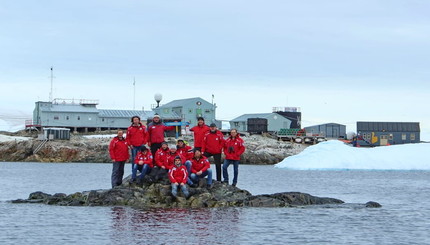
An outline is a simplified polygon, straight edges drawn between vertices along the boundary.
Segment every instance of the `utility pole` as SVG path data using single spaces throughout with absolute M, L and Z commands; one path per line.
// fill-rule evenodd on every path
M 52 102 L 53 100 L 53 66 L 51 66 L 51 77 L 50 75 L 51 81 L 51 87 L 49 95 L 49 102 Z

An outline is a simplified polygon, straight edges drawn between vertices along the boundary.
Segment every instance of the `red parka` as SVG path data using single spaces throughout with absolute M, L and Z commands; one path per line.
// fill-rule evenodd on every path
M 151 152 L 148 150 L 146 150 L 146 153 L 139 151 L 136 156 L 135 159 L 134 163 L 140 165 L 149 164 L 147 165 L 151 168 L 153 168 L 153 158 Z M 144 162 L 141 164 L 139 164 L 140 161 Z
M 184 147 L 177 147 L 177 152 L 179 152 L 186 160 L 190 160 L 194 155 L 194 154 L 191 147 L 187 145 L 182 146 Z
M 192 173 L 196 173 L 200 171 L 204 172 L 208 169 L 210 168 L 210 164 L 208 160 L 205 156 L 202 155 L 198 161 L 194 156 L 191 160 L 192 165 L 191 167 L 191 171 Z
M 140 146 L 146 144 L 148 140 L 148 135 L 146 127 L 140 123 L 139 124 L 138 126 L 134 126 L 133 124 L 129 127 L 128 128 L 126 134 L 126 139 L 129 145 L 134 146 Z
M 230 160 L 240 160 L 240 156 L 244 153 L 245 149 L 243 138 L 242 140 L 238 134 L 235 138 L 232 138 L 231 136 L 225 140 L 224 145 L 224 149 L 225 159 Z
M 210 131 L 206 133 L 203 141 L 202 152 L 206 152 L 212 154 L 220 154 L 222 151 L 224 144 L 224 136 L 218 129 L 214 132 Z
M 169 148 L 166 148 L 166 150 L 163 150 L 163 148 L 160 148 L 156 151 L 155 156 L 155 162 L 156 166 L 161 167 L 165 166 L 166 165 L 165 161 L 166 162 L 168 154 L 170 154 L 170 152 Z
M 129 158 L 128 144 L 126 140 L 124 138 L 120 139 L 116 136 L 111 141 L 109 147 L 109 151 L 111 159 L 116 162 L 127 161 Z
M 175 157 L 178 156 L 181 158 L 181 163 L 184 163 L 186 161 L 184 157 L 185 156 L 183 156 L 177 151 L 174 153 L 169 152 L 167 156 L 167 158 L 165 162 L 165 168 L 168 169 L 172 169 L 172 168 L 174 165 Z
M 199 125 L 195 126 L 189 130 L 194 132 L 194 147 L 201 147 L 203 146 L 203 142 L 205 134 L 211 129 L 205 124 L 201 125 L 201 126 Z
M 171 182 L 172 183 L 181 183 L 186 184 L 188 176 L 187 170 L 185 166 L 183 165 L 182 165 L 179 167 L 175 166 L 170 170 L 168 175 Z
M 162 123 L 157 123 L 151 122 L 153 123 L 148 124 L 148 142 L 152 144 L 156 143 L 160 143 L 164 142 L 164 132 L 166 131 L 170 131 L 175 129 L 175 126 L 166 126 Z

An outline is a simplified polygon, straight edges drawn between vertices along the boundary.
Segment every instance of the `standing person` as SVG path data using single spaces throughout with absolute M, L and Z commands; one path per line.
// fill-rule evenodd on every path
M 122 180 L 124 173 L 124 168 L 125 162 L 129 162 L 129 157 L 128 144 L 123 135 L 124 134 L 122 130 L 118 130 L 117 136 L 112 139 L 109 146 L 109 151 L 113 164 L 111 179 L 112 188 L 118 186 L 122 184 Z
M 177 195 L 177 190 L 179 185 L 186 199 L 187 198 L 189 197 L 189 193 L 186 186 L 186 183 L 188 179 L 188 173 L 186 169 L 182 164 L 182 160 L 180 156 L 176 156 L 174 159 L 174 165 L 171 170 L 170 170 L 168 175 L 171 182 L 172 192 L 171 190 L 172 194 L 176 199 Z
M 206 125 L 203 117 L 198 117 L 198 124 L 189 130 L 194 132 L 194 147 L 195 149 L 199 149 L 201 150 L 203 144 L 203 140 L 206 133 L 210 130 L 208 126 Z
M 205 178 L 203 177 L 208 176 L 207 179 L 207 185 L 209 189 L 212 188 L 212 171 L 210 168 L 210 164 L 206 157 L 202 154 L 200 149 L 194 149 L 194 156 L 191 160 L 191 173 L 190 178 L 194 185 L 195 184 L 199 184 L 200 177 L 201 178 Z
M 221 181 L 221 154 L 224 144 L 224 137 L 222 133 L 218 130 L 216 125 L 217 124 L 213 123 L 211 124 L 210 125 L 210 130 L 207 134 L 206 132 L 203 142 L 202 149 L 203 154 L 208 158 L 212 156 L 213 156 L 215 165 L 216 167 L 216 175 L 217 181 Z
M 228 170 L 229 165 L 232 164 L 234 165 L 234 176 L 232 186 L 236 186 L 238 178 L 238 169 L 241 155 L 244 153 L 245 149 L 244 143 L 243 139 L 241 139 L 236 129 L 231 129 L 230 134 L 230 135 L 226 140 L 224 144 L 224 149 L 225 159 L 222 167 L 223 171 L 223 174 L 224 182 L 228 184 L 229 181 Z
M 164 141 L 164 135 L 165 131 L 170 131 L 175 129 L 175 127 L 173 126 L 165 126 L 161 121 L 161 119 L 159 115 L 154 115 L 152 122 L 148 125 L 148 144 L 150 147 L 152 155 L 154 155 L 161 146 Z
M 140 170 L 141 174 L 138 182 L 140 185 L 143 181 L 144 176 L 153 168 L 153 158 L 151 152 L 144 146 L 142 146 L 140 151 L 137 154 L 135 160 L 135 164 L 132 173 L 132 179 L 129 181 L 132 183 L 136 181 L 137 171 Z
M 138 151 L 142 148 L 141 147 L 147 143 L 148 137 L 146 128 L 141 122 L 141 120 L 139 116 L 133 116 L 131 119 L 132 124 L 131 125 L 127 130 L 127 142 L 131 150 L 131 156 L 132 170 L 133 172 L 134 165 L 134 161 Z

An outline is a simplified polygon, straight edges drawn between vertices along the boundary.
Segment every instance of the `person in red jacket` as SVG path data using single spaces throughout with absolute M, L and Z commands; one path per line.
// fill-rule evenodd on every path
M 161 146 L 163 141 L 165 141 L 164 136 L 165 131 L 170 131 L 175 129 L 175 127 L 173 126 L 165 126 L 161 121 L 160 115 L 155 114 L 152 121 L 148 126 L 148 145 L 149 145 L 151 149 L 151 153 L 154 155 Z
M 132 167 L 132 171 L 133 171 L 134 165 L 134 160 L 138 151 L 140 150 L 142 146 L 146 144 L 148 139 L 148 135 L 146 127 L 141 123 L 141 120 L 139 116 L 133 116 L 131 119 L 132 124 L 131 125 L 127 130 L 127 135 L 126 139 L 129 146 L 131 150 Z
M 203 117 L 199 117 L 198 120 L 198 124 L 189 130 L 194 132 L 194 147 L 195 149 L 199 149 L 201 150 L 203 144 L 203 140 L 206 133 L 210 130 L 208 126 L 206 125 Z
M 195 148 L 194 151 L 194 156 L 191 160 L 191 173 L 190 178 L 194 185 L 198 184 L 200 178 L 205 178 L 203 177 L 208 176 L 207 179 L 207 185 L 209 189 L 212 188 L 212 171 L 210 168 L 210 164 L 207 158 L 202 154 L 200 149 Z
M 179 139 L 177 142 L 177 147 L 176 145 L 177 150 L 185 159 L 185 165 L 187 169 L 189 176 L 191 172 L 191 159 L 193 158 L 194 154 L 194 153 L 191 147 L 185 144 L 184 140 L 183 139 Z M 189 178 L 188 183 L 188 184 L 192 185 L 192 182 Z
M 118 186 L 122 184 L 122 180 L 124 173 L 124 168 L 125 162 L 129 162 L 129 157 L 128 144 L 123 135 L 124 134 L 122 130 L 118 130 L 117 136 L 112 139 L 109 146 L 109 151 L 110 155 L 113 165 L 111 179 L 112 188 Z
M 167 142 L 162 142 L 161 144 L 161 148 L 158 149 L 155 154 L 155 162 L 154 169 L 151 171 L 154 171 L 155 180 L 158 180 L 163 178 L 163 176 L 169 171 L 166 168 L 167 163 L 166 163 L 168 155 L 170 152 Z
M 240 158 L 243 153 L 244 153 L 245 149 L 244 142 L 240 137 L 236 129 L 231 129 L 229 138 L 227 138 L 224 144 L 224 149 L 225 159 L 222 167 L 223 171 L 223 174 L 224 182 L 228 184 L 229 181 L 228 170 L 229 165 L 232 164 L 234 165 L 234 176 L 232 186 L 236 186 L 238 178 L 238 167 L 240 162 Z
M 165 163 L 165 168 L 169 170 L 174 166 L 174 160 L 176 156 L 179 156 L 181 159 L 181 163 L 185 162 L 185 157 L 181 154 L 180 153 L 177 149 L 175 145 L 171 145 L 170 147 L 169 145 L 169 152 L 167 155 Z
M 221 155 L 224 144 L 224 136 L 217 128 L 216 124 L 212 123 L 210 126 L 210 130 L 207 134 L 206 132 L 203 142 L 202 149 L 203 154 L 208 158 L 212 156 L 213 156 L 215 165 L 216 167 L 216 175 L 217 181 L 221 181 Z
M 176 147 L 178 152 L 183 156 L 184 156 L 186 160 L 190 160 L 193 156 L 194 154 L 192 148 L 190 146 L 186 145 L 183 139 L 179 139 L 178 138 Z
M 151 152 L 144 146 L 142 146 L 140 151 L 137 154 L 135 158 L 135 164 L 132 173 L 132 179 L 129 181 L 132 183 L 136 181 L 137 170 L 140 170 L 141 174 L 139 180 L 139 184 L 143 182 L 143 179 L 146 174 L 153 168 L 153 158 Z
M 189 197 L 189 193 L 186 186 L 186 183 L 188 179 L 188 173 L 186 169 L 182 164 L 182 160 L 180 156 L 176 156 L 174 159 L 174 165 L 171 170 L 170 170 L 168 175 L 171 182 L 172 190 L 171 192 L 174 197 L 177 197 L 177 190 L 179 185 L 183 193 L 186 199 Z

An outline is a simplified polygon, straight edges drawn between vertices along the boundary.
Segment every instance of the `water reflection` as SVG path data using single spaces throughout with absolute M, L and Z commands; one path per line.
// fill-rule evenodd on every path
M 235 239 L 239 231 L 241 209 L 237 208 L 201 209 L 184 209 L 180 208 L 170 209 L 148 209 L 142 210 L 125 207 L 114 207 L 111 209 L 112 223 L 111 242 L 117 244 L 131 243 L 148 244 L 187 244 L 191 243 L 200 244 L 209 242 L 212 243 L 235 243 Z

